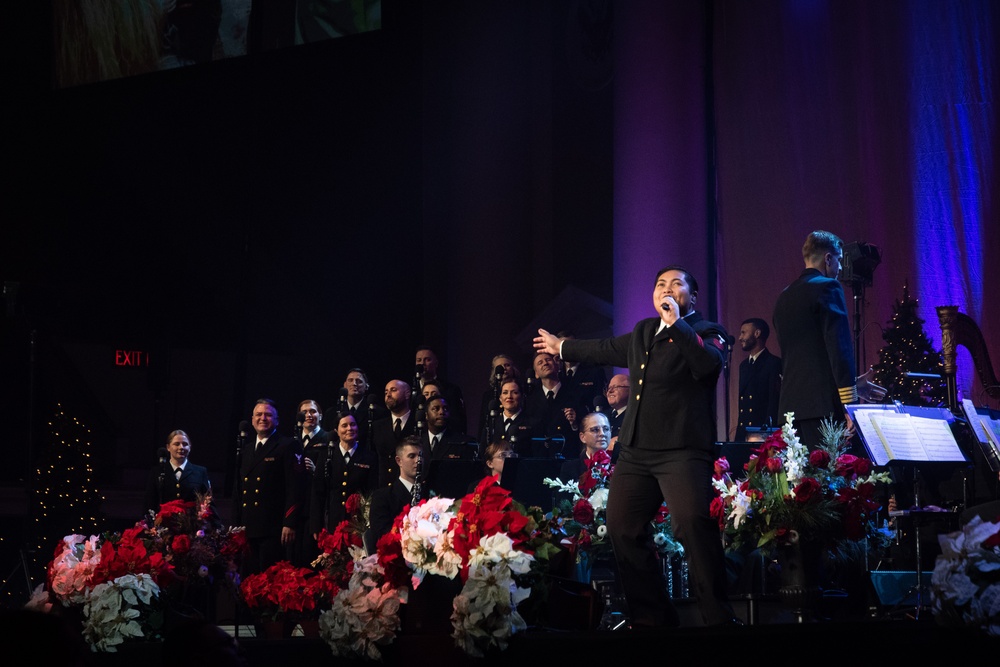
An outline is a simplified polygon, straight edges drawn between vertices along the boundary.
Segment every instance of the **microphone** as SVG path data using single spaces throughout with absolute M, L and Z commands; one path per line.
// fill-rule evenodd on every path
M 339 388 L 338 411 L 341 417 L 347 412 L 348 394 L 349 393 L 346 387 Z
M 670 303 L 666 301 L 664 301 L 660 306 L 661 310 L 668 312 L 670 311 Z
M 533 388 L 533 379 L 530 375 L 525 378 L 525 395 L 530 396 L 532 392 Z
M 602 412 L 602 401 L 600 396 L 595 396 L 592 401 L 594 407 L 596 412 Z
M 245 420 L 240 422 L 239 429 L 239 435 L 241 439 L 245 439 L 250 431 L 251 427 L 250 423 Z
M 506 373 L 505 367 L 502 365 L 497 365 L 494 371 L 494 376 L 497 381 L 500 381 Z
M 169 451 L 165 448 L 160 447 L 157 452 L 159 461 L 162 464 L 167 462 L 170 456 Z

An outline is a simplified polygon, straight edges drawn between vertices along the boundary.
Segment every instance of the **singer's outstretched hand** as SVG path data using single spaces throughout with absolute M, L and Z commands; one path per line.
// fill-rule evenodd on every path
M 538 331 L 539 335 L 533 339 L 535 349 L 546 352 L 553 355 L 558 355 L 560 351 L 560 339 L 554 335 L 545 330 L 540 328 Z

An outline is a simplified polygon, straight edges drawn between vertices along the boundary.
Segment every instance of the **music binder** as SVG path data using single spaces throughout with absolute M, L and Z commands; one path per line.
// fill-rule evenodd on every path
M 954 436 L 946 411 L 935 408 L 924 408 L 919 406 L 858 404 L 846 406 L 858 433 L 873 463 L 881 467 L 892 461 L 915 463 L 966 463 L 967 459 Z

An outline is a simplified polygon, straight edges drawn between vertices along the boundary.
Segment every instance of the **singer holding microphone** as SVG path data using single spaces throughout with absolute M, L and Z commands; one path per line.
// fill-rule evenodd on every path
M 199 495 L 210 494 L 211 488 L 207 468 L 189 462 L 191 447 L 188 435 L 182 430 L 174 430 L 169 434 L 166 448 L 159 449 L 159 461 L 152 469 L 148 479 L 144 496 L 144 510 L 152 510 L 156 513 L 162 504 L 173 500 L 196 501 Z
M 630 398 L 617 444 L 620 453 L 610 488 L 607 509 L 607 524 L 633 629 L 654 629 L 680 625 L 680 618 L 668 595 L 648 528 L 663 501 L 667 501 L 676 535 L 688 555 L 691 586 L 705 626 L 739 625 L 729 602 L 724 553 L 717 522 L 709 515 L 716 434 L 715 394 L 724 359 L 722 348 L 727 334 L 721 325 L 705 320 L 694 309 L 699 287 L 693 276 L 683 267 L 672 265 L 658 271 L 653 288 L 653 304 L 657 317 L 640 320 L 629 334 L 600 340 L 560 339 L 542 328 L 534 341 L 535 348 L 569 361 L 580 361 L 630 369 Z

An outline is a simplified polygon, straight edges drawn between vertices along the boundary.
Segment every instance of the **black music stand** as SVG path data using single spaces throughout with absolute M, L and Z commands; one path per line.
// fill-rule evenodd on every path
M 558 478 L 565 459 L 543 458 L 510 458 L 505 460 L 503 473 L 501 477 L 501 486 L 510 491 L 513 499 L 526 507 L 537 506 L 544 512 L 550 512 L 555 502 L 555 490 L 542 482 L 544 478 Z
M 482 461 L 471 459 L 442 459 L 430 461 L 426 481 L 426 487 L 430 493 L 439 497 L 457 499 L 462 498 L 468 493 L 470 485 L 486 476 Z
M 928 607 L 925 603 L 926 586 L 923 580 L 922 532 L 932 522 L 948 521 L 957 517 L 957 512 L 928 504 L 923 490 L 925 472 L 938 473 L 931 476 L 939 479 L 940 473 L 968 464 L 967 459 L 955 440 L 953 447 L 942 453 L 938 450 L 927 448 L 925 458 L 923 452 L 917 451 L 912 458 L 897 458 L 889 454 L 907 450 L 902 448 L 901 442 L 907 442 L 906 437 L 894 442 L 887 434 L 878 435 L 886 441 L 870 442 L 865 435 L 867 429 L 858 421 L 865 416 L 857 414 L 863 410 L 878 410 L 902 413 L 925 419 L 942 419 L 950 424 L 939 409 L 929 409 L 923 406 L 908 406 L 897 403 L 893 406 L 886 405 L 882 406 L 850 405 L 848 410 L 858 426 L 858 433 L 868 456 L 875 464 L 912 471 L 913 495 L 907 509 L 889 511 L 889 516 L 898 522 L 909 520 L 913 528 L 915 565 L 915 585 L 902 597 L 903 602 L 915 595 L 914 607 L 901 610 L 906 617 L 917 620 Z

